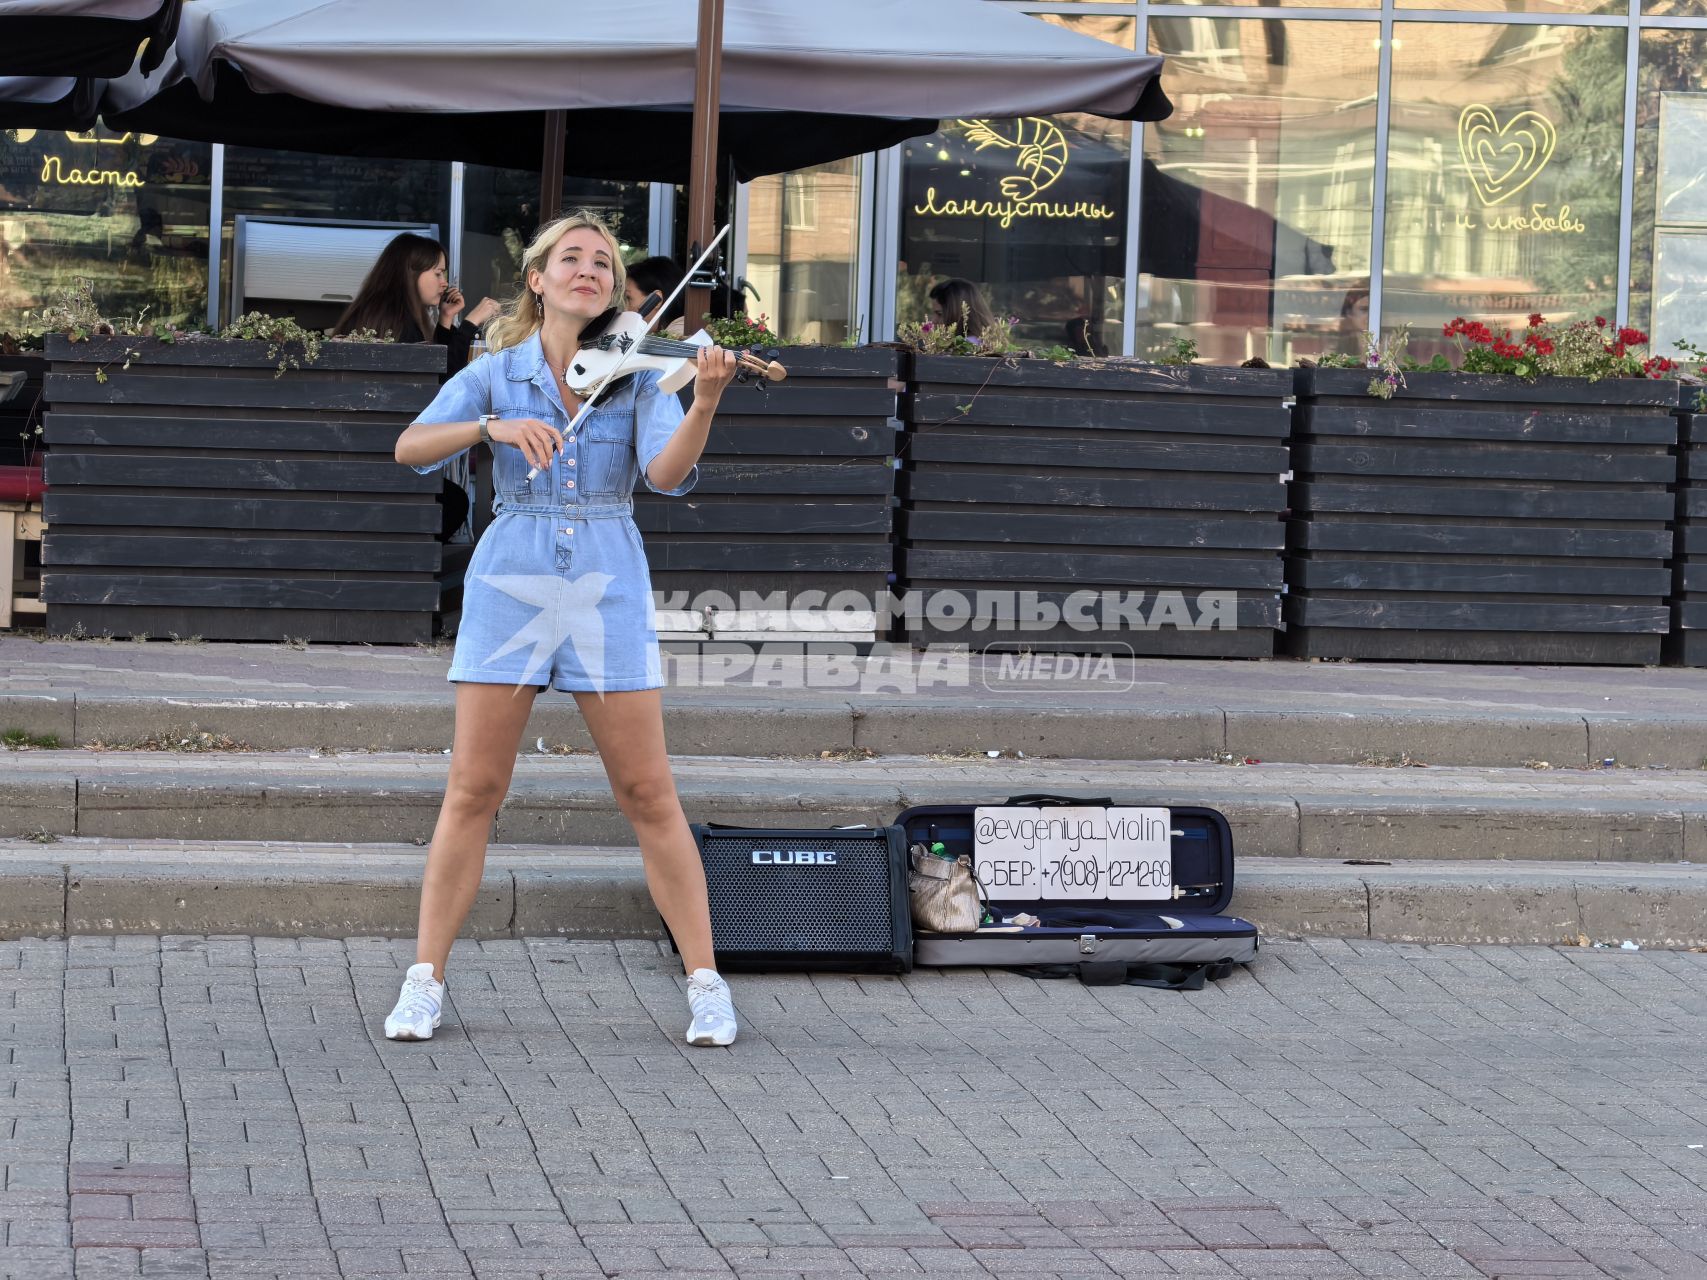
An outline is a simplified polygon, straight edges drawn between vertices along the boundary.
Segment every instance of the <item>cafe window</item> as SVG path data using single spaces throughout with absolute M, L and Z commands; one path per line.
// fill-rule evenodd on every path
M 1704 189 L 1701 158 L 1707 148 L 1707 32 L 1697 30 L 1649 31 L 1642 33 L 1639 65 L 1631 252 L 1630 323 L 1652 334 L 1654 351 L 1674 358 L 1679 337 L 1700 343 L 1707 332 L 1707 193 Z
M 1083 114 L 1044 117 L 945 120 L 939 132 L 902 143 L 901 259 L 897 270 L 896 319 L 901 324 L 932 319 L 930 291 L 942 281 L 967 280 L 981 291 L 995 316 L 1012 318 L 1015 337 L 1032 346 L 1064 346 L 1084 354 L 1122 353 L 1132 125 Z M 1043 20 L 1129 48 L 1135 40 L 1135 20 L 1111 15 L 1041 15 Z
M 1395 29 L 1382 318 L 1384 329 L 1412 325 L 1414 355 L 1440 348 L 1439 326 L 1459 315 L 1500 328 L 1521 329 L 1531 312 L 1555 321 L 1613 315 L 1616 306 L 1623 136 L 1625 30 L 1612 28 L 1530 25 L 1396 23 Z
M 758 178 L 747 187 L 747 259 L 745 276 L 751 286 L 746 305 L 750 315 L 766 314 L 773 329 L 789 342 L 837 343 L 862 331 L 863 316 L 858 314 L 859 227 L 863 190 L 861 161 L 851 158 L 790 173 Z
M 57 294 L 80 278 L 89 280 L 96 303 L 104 315 L 187 325 L 206 319 L 210 150 L 209 145 L 98 129 L 88 133 L 22 129 L 0 131 L 0 333 L 24 327 L 24 314 L 56 301 Z
M 459 284 L 472 308 L 485 295 L 507 303 L 522 284 L 521 271 L 524 252 L 538 228 L 540 179 L 537 172 L 470 164 L 464 171 L 464 226 Z M 585 208 L 599 215 L 615 233 L 627 263 L 648 255 L 649 184 L 569 176 L 564 181 L 560 208 L 564 214 Z
M 1354 346 L 1366 320 L 1371 250 L 1379 28 L 1367 22 L 1158 16 L 1150 21 L 1151 51 L 1167 56 L 1164 83 L 1176 109 L 1169 119 L 1147 127 L 1141 186 L 1137 354 L 1164 354 L 1186 341 L 1211 363 L 1235 364 L 1256 356 L 1277 364 Z
M 273 298 L 258 294 L 239 273 L 235 250 L 236 217 L 277 217 L 310 221 L 393 223 L 416 227 L 436 227 L 442 243 L 448 231 L 450 166 L 441 162 L 325 156 L 299 152 L 231 146 L 225 149 L 224 221 L 222 251 L 222 316 L 229 319 L 237 307 L 293 316 L 306 326 L 319 329 L 332 327 L 362 282 L 359 273 L 346 280 L 315 280 L 315 298 Z

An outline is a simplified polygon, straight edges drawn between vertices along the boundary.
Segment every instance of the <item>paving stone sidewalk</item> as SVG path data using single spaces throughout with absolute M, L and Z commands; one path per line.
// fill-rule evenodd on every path
M 78 938 L 0 944 L 0 1278 L 473 1276 L 485 1280 L 666 1276 L 1167 1276 L 1707 1278 L 1707 954 L 1327 943 L 1270 944 L 1253 968 L 1198 994 L 1094 987 L 979 971 L 734 978 L 744 1035 L 727 1051 L 686 1048 L 678 970 L 656 943 L 537 940 L 458 944 L 445 1027 L 430 1045 L 394 1045 L 375 1037 L 409 950 L 381 939 Z

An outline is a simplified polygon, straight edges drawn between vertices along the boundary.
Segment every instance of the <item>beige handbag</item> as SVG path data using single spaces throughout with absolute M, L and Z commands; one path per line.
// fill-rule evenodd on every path
M 973 932 L 979 928 L 984 915 L 983 890 L 976 878 L 970 856 L 963 854 L 953 860 L 930 853 L 923 844 L 914 844 L 909 851 L 910 866 L 909 885 L 912 916 L 916 927 L 923 932 L 942 933 Z

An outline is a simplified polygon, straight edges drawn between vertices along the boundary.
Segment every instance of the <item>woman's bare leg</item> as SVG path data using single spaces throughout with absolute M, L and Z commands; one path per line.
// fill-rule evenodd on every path
M 521 737 L 538 690 L 536 686 L 458 682 L 451 770 L 430 848 L 421 893 L 416 960 L 433 964 L 434 977 L 443 982 L 445 964 L 478 891 L 494 818 L 508 790 Z
M 596 693 L 574 694 L 598 750 L 619 807 L 632 824 L 640 846 L 649 890 L 678 947 L 687 974 L 699 968 L 715 969 L 706 881 L 700 855 L 678 798 L 665 747 L 661 690 Z

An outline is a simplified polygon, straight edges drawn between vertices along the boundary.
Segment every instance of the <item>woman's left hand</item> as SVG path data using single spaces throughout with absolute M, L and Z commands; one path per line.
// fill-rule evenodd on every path
M 738 367 L 735 353 L 715 346 L 704 346 L 699 349 L 696 359 L 697 368 L 695 400 L 704 402 L 708 407 L 715 407 L 723 391 L 733 379 Z
M 440 301 L 438 323 L 442 328 L 454 328 L 458 317 L 466 305 L 465 298 L 458 288 L 450 286 L 445 291 Z

